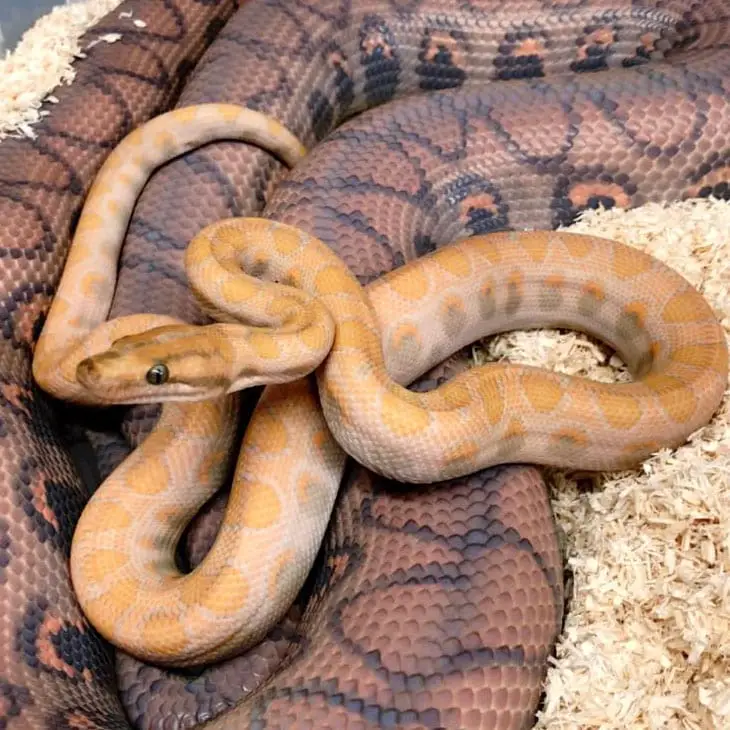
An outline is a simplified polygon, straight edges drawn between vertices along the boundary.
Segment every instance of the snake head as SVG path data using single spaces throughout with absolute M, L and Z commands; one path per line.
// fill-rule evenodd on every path
M 90 392 L 99 394 L 107 402 L 122 404 L 138 404 L 171 401 L 198 401 L 223 395 L 230 385 L 230 360 L 226 357 L 229 344 L 209 326 L 181 325 L 166 325 L 115 340 L 108 349 L 85 359 L 77 365 L 76 376 L 79 383 Z

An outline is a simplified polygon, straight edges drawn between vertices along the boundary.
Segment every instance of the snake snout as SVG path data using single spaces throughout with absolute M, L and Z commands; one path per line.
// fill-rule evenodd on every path
M 76 376 L 77 380 L 82 386 L 91 390 L 97 389 L 104 385 L 105 381 L 108 385 L 111 376 L 113 378 L 121 363 L 119 355 L 114 352 L 104 352 L 87 358 L 79 362 L 76 368 Z M 114 366 L 117 360 L 117 367 Z

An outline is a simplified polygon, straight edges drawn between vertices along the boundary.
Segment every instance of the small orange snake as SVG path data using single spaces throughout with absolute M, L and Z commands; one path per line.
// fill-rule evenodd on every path
M 175 110 L 154 119 L 130 134 L 106 161 L 88 197 L 60 285 L 36 349 L 33 372 L 40 386 L 58 397 L 84 404 L 166 402 L 155 432 L 110 476 L 89 502 L 76 529 L 71 556 L 72 581 L 85 614 L 103 636 L 132 655 L 164 665 L 188 666 L 229 656 L 256 642 L 286 611 L 306 578 L 325 530 L 348 455 L 374 471 L 407 482 L 434 482 L 473 472 L 493 464 L 519 462 L 594 470 L 627 469 L 661 448 L 676 447 L 711 418 L 725 392 L 729 364 L 725 336 L 709 305 L 685 279 L 649 255 L 612 241 L 561 232 L 501 233 L 462 240 L 403 266 L 364 288 L 324 243 L 290 226 L 255 218 L 222 220 L 203 229 L 190 243 L 185 262 L 192 289 L 218 323 L 200 328 L 165 317 L 138 315 L 107 322 L 119 249 L 134 204 L 151 171 L 171 158 L 213 139 L 238 138 L 265 144 L 291 165 L 306 152 L 286 130 L 261 114 L 233 106 L 209 104 Z M 404 386 L 463 346 L 497 332 L 540 327 L 563 327 L 585 331 L 611 344 L 633 372 L 634 383 L 606 384 L 523 366 L 492 364 L 467 371 L 434 391 L 416 394 Z M 174 565 L 174 549 L 186 524 L 219 485 L 223 452 L 233 447 L 237 390 L 269 382 L 242 443 L 227 514 L 213 548 L 196 571 L 183 576 Z M 321 404 L 307 377 L 314 370 Z

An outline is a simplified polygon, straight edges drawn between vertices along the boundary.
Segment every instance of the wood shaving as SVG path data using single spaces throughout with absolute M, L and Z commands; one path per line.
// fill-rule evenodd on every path
M 75 76 L 71 63 L 75 57 L 81 57 L 83 52 L 79 42 L 80 37 L 87 29 L 120 4 L 122 0 L 88 0 L 84 2 L 58 6 L 42 17 L 25 33 L 13 52 L 8 51 L 0 62 L 0 140 L 8 136 L 34 136 L 33 126 L 50 112 L 41 108 L 44 101 L 53 102 L 47 94 L 60 84 L 70 84 Z M 119 34 L 108 34 L 99 40 L 112 43 L 119 38 Z
M 566 537 L 567 562 L 575 582 L 564 633 L 548 676 L 545 702 L 535 730 L 718 730 L 730 728 L 730 407 L 727 396 L 718 415 L 682 448 L 657 454 L 635 471 L 596 476 L 590 490 L 559 470 L 548 470 L 556 518 Z M 570 230 L 612 238 L 648 251 L 685 275 L 712 303 L 728 331 L 730 322 L 730 202 L 700 200 L 669 205 L 650 204 L 634 210 L 588 211 Z M 57 8 L 27 32 L 16 51 L 0 62 L 0 138 L 10 132 L 28 134 L 41 115 L 40 103 L 58 83 L 72 83 L 72 59 L 81 53 L 77 38 L 93 23 L 119 4 L 119 0 L 89 0 L 81 4 Z M 606 381 L 630 379 L 627 371 L 606 348 L 579 334 L 544 331 L 509 333 L 474 347 L 475 362 L 500 359 L 531 364 Z
M 597 475 L 590 490 L 561 470 L 547 470 L 556 518 L 566 537 L 567 565 L 573 574 L 574 586 L 565 627 L 547 682 L 545 706 L 534 730 L 725 730 L 730 727 L 730 404 L 727 394 L 711 424 L 695 433 L 689 443 L 673 451 L 663 450 L 634 471 Z M 687 201 L 670 205 L 649 204 L 633 210 L 587 211 L 568 230 L 611 238 L 648 252 L 685 276 L 708 300 L 730 333 L 730 202 L 709 199 Z M 541 366 L 606 382 L 631 379 L 623 365 L 605 347 L 580 334 L 543 330 L 503 334 L 475 349 L 475 361 L 502 360 Z

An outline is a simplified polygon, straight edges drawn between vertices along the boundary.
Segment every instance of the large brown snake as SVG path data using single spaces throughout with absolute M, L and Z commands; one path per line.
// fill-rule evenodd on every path
M 267 203 L 266 215 L 308 229 L 340 252 L 363 281 L 456 237 L 510 226 L 553 227 L 596 198 L 625 205 L 727 190 L 728 32 L 722 3 L 665 3 L 659 13 L 623 8 L 593 21 L 594 3 L 559 3 L 561 34 L 549 20 L 552 3 L 493 4 L 481 22 L 474 6 L 421 23 L 406 23 L 409 13 L 423 19 L 423 4 L 399 10 L 370 3 L 364 12 L 336 4 L 253 3 L 242 10 L 217 40 L 178 104 L 217 100 L 244 103 L 272 114 L 310 146 L 351 112 L 418 88 L 483 82 L 487 78 L 580 72 L 630 58 L 636 64 L 674 44 L 669 64 L 640 65 L 569 79 L 502 85 L 399 102 L 342 127 L 281 184 Z M 275 632 L 254 653 L 231 664 L 241 672 L 235 681 L 224 667 L 161 684 L 162 672 L 127 661 L 119 665 L 124 702 L 136 726 L 185 722 L 218 713 L 261 681 L 261 667 L 289 645 L 289 660 L 267 685 L 222 720 L 227 727 L 497 727 L 529 727 L 546 661 L 561 619 L 559 566 L 546 498 L 535 471 L 513 467 L 427 490 L 386 492 L 359 470 L 339 500 L 307 615 L 292 641 Z M 72 506 L 61 498 L 82 494 L 49 411 L 30 389 L 27 344 L 37 335 L 32 325 L 57 279 L 74 207 L 103 155 L 77 138 L 111 122 L 99 115 L 72 131 L 72 105 L 108 107 L 112 95 L 136 104 L 137 75 L 123 73 L 114 92 L 109 70 L 97 70 L 92 57 L 86 82 L 70 92 L 35 142 L 0 145 L 0 178 L 3 192 L 6 322 L 3 487 L 8 506 L 2 530 L 4 626 L 0 678 L 7 717 L 19 727 L 128 727 L 109 685 L 109 665 L 72 604 L 64 561 L 80 500 Z M 202 226 L 221 217 L 254 213 L 280 170 L 273 159 L 243 145 L 225 142 L 172 164 L 156 175 L 140 201 L 127 242 L 113 316 L 134 311 L 158 311 L 198 321 L 182 275 L 180 251 Z M 494 624 L 495 588 L 516 583 L 536 593 L 515 603 L 503 595 L 504 623 Z M 164 97 L 150 88 L 134 123 L 151 114 Z M 75 177 L 61 175 L 67 145 L 75 145 Z M 175 261 L 148 254 L 153 241 L 165 249 L 175 240 Z M 150 41 L 164 24 L 159 11 L 147 16 Z M 516 33 L 496 20 L 505 13 L 525 22 Z M 192 3 L 181 4 L 177 22 L 203 12 Z M 126 63 L 148 63 L 144 44 L 136 56 L 119 51 Z M 126 431 L 139 436 L 149 425 L 130 417 Z M 104 450 L 105 472 L 114 451 Z M 37 211 L 46 225 L 33 229 Z M 113 131 L 114 141 L 131 125 Z M 251 202 L 235 198 L 244 189 Z M 40 157 L 27 159 L 31 145 Z

